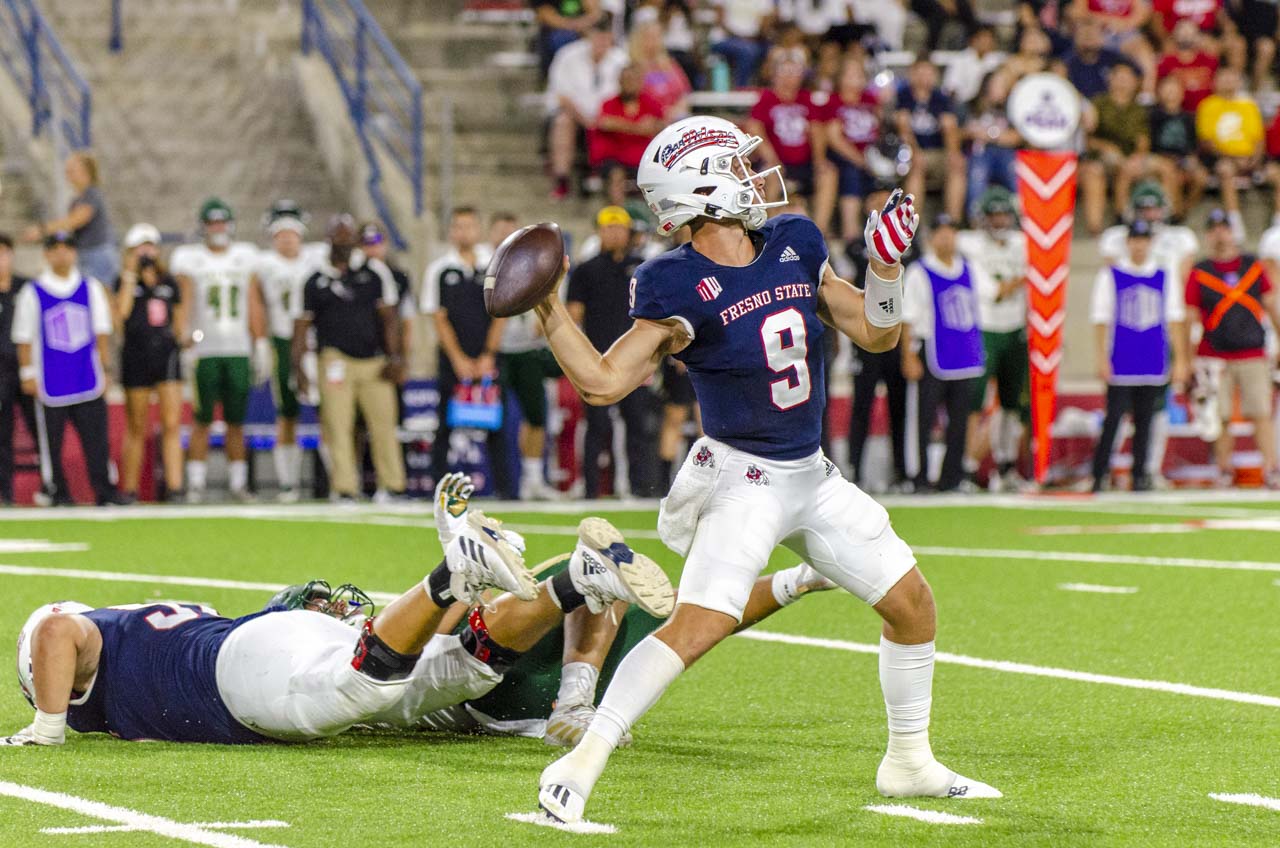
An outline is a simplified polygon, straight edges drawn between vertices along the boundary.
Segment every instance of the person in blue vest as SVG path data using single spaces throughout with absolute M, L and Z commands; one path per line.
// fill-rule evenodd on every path
M 1190 371 L 1183 330 L 1186 315 L 1179 273 L 1152 255 L 1153 227 L 1146 219 L 1136 219 L 1129 227 L 1126 256 L 1098 272 L 1092 293 L 1091 320 L 1094 326 L 1098 374 L 1107 387 L 1105 416 L 1101 435 L 1094 454 L 1092 471 L 1094 492 L 1102 492 L 1108 481 L 1111 455 L 1119 425 L 1126 412 L 1132 416 L 1134 431 L 1132 443 L 1132 490 L 1145 492 L 1153 486 L 1147 467 L 1152 418 L 1170 380 L 1170 358 L 1174 383 L 1185 383 Z
M 73 233 L 58 230 L 44 238 L 46 267 L 31 285 L 25 286 L 16 299 L 11 339 L 17 346 L 23 392 L 36 398 L 36 418 L 45 503 L 72 504 L 71 494 L 60 484 L 62 435 L 68 421 L 74 424 L 82 444 L 88 474 L 98 505 L 121 502 L 109 473 L 108 419 L 105 397 L 109 379 L 105 368 L 113 325 L 110 303 L 103 284 L 79 270 Z
M 960 257 L 956 245 L 957 224 L 948 214 L 940 214 L 934 219 L 927 253 L 905 271 L 903 339 L 901 345 L 904 376 L 918 386 L 917 442 L 919 449 L 919 471 L 916 479 L 917 491 L 929 489 L 927 451 L 939 408 L 946 410 L 946 451 L 936 488 L 940 491 L 956 490 L 965 482 L 963 461 L 970 427 L 979 414 L 972 411 L 972 399 L 985 372 L 985 357 L 978 318 L 977 279 L 983 272 Z

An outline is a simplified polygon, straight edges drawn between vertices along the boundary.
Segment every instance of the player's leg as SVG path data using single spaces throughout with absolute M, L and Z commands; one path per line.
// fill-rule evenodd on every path
M 1218 385 L 1217 409 L 1222 423 L 1220 434 L 1214 445 L 1214 452 L 1218 473 L 1218 486 L 1223 487 L 1231 487 L 1234 483 L 1235 472 L 1233 459 L 1234 439 L 1229 426 L 1234 411 L 1235 389 L 1237 381 L 1237 374 L 1232 361 L 1226 360 L 1223 365 Z
M 780 503 L 768 487 L 742 479 L 745 466 L 731 455 L 721 458 L 720 480 L 699 520 L 680 585 L 681 600 L 668 622 L 633 648 L 621 662 L 586 734 L 572 751 L 546 768 L 540 779 L 539 804 L 551 815 L 566 822 L 580 819 L 591 792 L 612 753 L 635 722 L 656 703 L 668 686 L 692 663 L 733 632 L 738 625 L 756 579 L 780 537 L 786 504 Z
M 224 449 L 227 457 L 229 489 L 234 498 L 243 499 L 249 498 L 248 485 L 247 447 L 244 437 L 244 423 L 247 417 L 248 403 L 252 380 L 250 357 L 226 357 L 221 359 L 222 367 L 222 401 L 223 417 L 227 427 Z
M 320 353 L 319 371 L 324 377 L 320 386 L 321 402 L 320 411 L 324 441 L 328 448 L 330 459 L 330 471 L 333 493 L 342 498 L 354 498 L 357 493 L 357 478 L 354 442 L 355 412 L 355 395 L 341 354 L 329 347 Z M 333 374 L 339 379 L 328 379 Z
M 947 491 L 954 490 L 961 486 L 964 478 L 963 460 L 967 444 L 970 399 L 973 393 L 972 383 L 974 379 L 951 380 L 944 383 L 944 401 L 948 417 L 946 429 L 946 450 L 940 475 L 939 488 Z
M 276 441 L 273 451 L 273 461 L 280 490 L 278 498 L 283 502 L 295 502 L 298 498 L 297 488 L 300 472 L 301 452 L 297 442 L 296 425 L 300 410 L 300 404 L 291 383 L 291 340 L 286 338 L 272 338 L 275 357 L 275 364 L 273 384 L 277 409 L 277 428 Z
M 918 491 L 926 491 L 930 485 L 928 473 L 928 453 L 938 409 L 943 399 L 944 385 L 929 369 L 926 364 L 924 376 L 917 382 L 917 409 L 914 432 L 917 445 L 918 468 L 914 483 Z
M 193 424 L 188 443 L 186 475 L 189 500 L 197 502 L 203 499 L 207 485 L 207 458 L 209 442 L 209 429 L 214 417 L 214 412 L 219 393 L 219 370 L 215 358 L 208 357 L 197 360 L 193 382 L 194 395 Z
M 398 438 L 396 425 L 397 399 L 394 384 L 382 378 L 383 361 L 379 359 L 373 362 L 359 364 L 355 388 L 358 405 L 366 423 L 378 488 L 394 495 L 403 495 L 406 486 L 403 450 Z
M 130 387 L 125 389 L 126 411 L 126 431 L 121 453 L 121 475 L 120 484 L 121 492 L 127 497 L 137 497 L 150 405 L 151 387 Z
M 1095 449 L 1092 466 L 1093 491 L 1099 492 L 1106 488 L 1110 478 L 1110 470 L 1112 455 L 1120 425 L 1128 399 L 1128 387 L 1109 385 L 1106 392 L 1104 420 L 1101 433 Z
M 879 676 L 888 719 L 889 738 L 886 754 L 879 767 L 876 780 L 878 790 L 886 796 L 977 797 L 999 797 L 999 793 L 987 785 L 958 775 L 938 762 L 933 756 L 928 735 L 932 697 L 936 616 L 933 597 L 909 547 L 894 532 L 885 509 L 852 484 L 836 476 L 817 482 L 811 521 L 798 539 L 789 540 L 788 546 L 806 555 L 815 570 L 871 605 L 884 621 L 880 646 Z

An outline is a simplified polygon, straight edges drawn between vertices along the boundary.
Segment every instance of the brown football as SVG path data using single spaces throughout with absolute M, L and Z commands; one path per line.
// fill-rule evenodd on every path
M 554 288 L 560 276 L 565 252 L 563 236 L 559 227 L 553 221 L 526 226 L 509 235 L 497 248 L 489 264 L 484 281 L 484 302 L 487 310 L 492 317 L 509 317 L 527 312 L 547 297 Z

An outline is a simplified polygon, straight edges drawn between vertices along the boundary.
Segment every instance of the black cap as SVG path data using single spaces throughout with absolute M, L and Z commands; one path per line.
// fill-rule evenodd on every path
M 1208 213 L 1207 224 L 1208 227 L 1222 226 L 1230 226 L 1230 220 L 1227 212 L 1221 208 L 1214 208 Z
M 942 212 L 933 217 L 931 225 L 931 229 L 935 230 L 946 227 L 947 228 L 957 229 L 958 225 L 954 218 L 946 212 Z
M 65 245 L 75 247 L 75 241 L 74 234 L 69 231 L 63 230 L 57 230 L 47 234 L 43 240 L 43 244 L 46 249 L 51 248 L 57 245 Z
M 1153 235 L 1153 229 L 1150 222 L 1145 219 L 1139 218 L 1133 221 L 1129 226 L 1128 235 L 1131 238 L 1151 238 Z

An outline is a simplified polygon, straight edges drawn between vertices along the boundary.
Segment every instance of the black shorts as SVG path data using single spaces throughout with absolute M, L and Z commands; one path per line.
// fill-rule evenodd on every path
M 782 171 L 785 180 L 794 191 L 789 191 L 789 196 L 811 197 L 814 187 L 813 163 L 804 163 L 802 164 L 784 165 Z
M 692 383 L 687 372 L 683 372 L 674 365 L 672 361 L 668 358 L 662 366 L 662 399 L 665 404 L 685 406 L 695 404 L 697 400 Z
M 1255 40 L 1262 37 L 1275 39 L 1278 24 L 1280 24 L 1280 7 L 1273 3 L 1259 0 L 1245 0 L 1238 4 L 1229 4 L 1229 13 L 1239 29 L 1241 34 L 1249 43 L 1251 50 Z
M 167 381 L 180 381 L 182 377 L 180 351 L 176 344 L 170 341 L 166 343 L 131 345 L 127 343 L 123 346 L 121 356 L 121 383 L 126 388 L 150 388 Z

